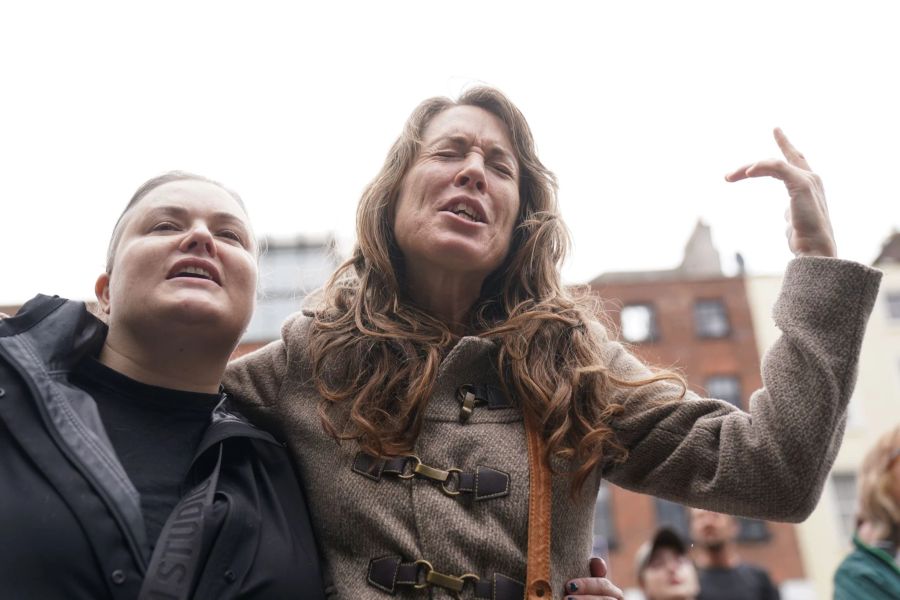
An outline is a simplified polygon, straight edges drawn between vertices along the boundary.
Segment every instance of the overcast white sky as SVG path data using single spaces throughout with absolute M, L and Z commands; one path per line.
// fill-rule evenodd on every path
M 426 96 L 455 94 L 474 81 L 496 85 L 518 103 L 531 123 L 542 159 L 559 176 L 561 203 L 575 246 L 563 273 L 568 282 L 584 282 L 607 270 L 674 267 L 697 218 L 707 220 L 724 259 L 740 250 L 753 273 L 780 272 L 790 257 L 783 234 L 786 195 L 779 181 L 725 182 L 724 173 L 744 163 L 777 154 L 770 129 L 781 126 L 825 180 L 840 256 L 871 263 L 883 239 L 900 226 L 900 200 L 896 183 L 900 154 L 900 39 L 895 2 L 449 2 L 371 1 L 308 4 L 264 2 L 21 2 L 4 4 L 0 23 L 0 304 L 21 302 L 38 292 L 90 298 L 112 225 L 133 190 L 146 179 L 168 169 L 186 169 L 217 178 L 244 195 L 258 234 L 335 234 L 348 246 L 352 243 L 355 204 L 411 110 Z

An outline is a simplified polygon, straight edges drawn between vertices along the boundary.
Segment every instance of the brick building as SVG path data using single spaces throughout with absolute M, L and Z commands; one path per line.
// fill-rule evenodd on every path
M 232 356 L 237 357 L 252 351 L 279 337 L 281 325 L 287 317 L 301 308 L 304 300 L 309 294 L 323 285 L 339 264 L 332 239 L 318 239 L 300 237 L 288 239 L 267 238 L 263 244 L 265 250 L 260 259 L 260 273 L 259 290 L 256 310 L 247 331 Z
M 610 317 L 618 324 L 620 336 L 638 357 L 655 366 L 677 369 L 684 375 L 693 391 L 704 396 L 721 398 L 747 410 L 750 393 L 761 387 L 759 356 L 743 273 L 725 277 L 708 227 L 699 222 L 686 247 L 684 260 L 678 268 L 662 271 L 607 273 L 591 282 L 591 287 L 599 294 Z M 687 514 L 681 505 L 627 491 L 604 482 L 597 505 L 595 531 L 601 548 L 605 537 L 608 546 L 612 579 L 623 589 L 636 586 L 633 562 L 638 546 L 650 537 L 658 526 L 667 524 L 687 534 Z M 804 571 L 793 525 L 742 520 L 739 551 L 744 560 L 765 566 L 777 583 L 805 578 Z

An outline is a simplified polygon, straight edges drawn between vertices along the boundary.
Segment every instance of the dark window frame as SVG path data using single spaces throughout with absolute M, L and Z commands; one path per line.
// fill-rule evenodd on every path
M 842 535 L 846 538 L 852 536 L 856 529 L 856 508 L 859 501 L 858 492 L 859 479 L 857 473 L 850 471 L 834 471 L 830 476 L 833 500 L 837 509 Z
M 595 503 L 593 518 L 593 528 L 592 532 L 594 537 L 601 536 L 604 538 L 608 550 L 612 551 L 616 549 L 619 543 L 615 523 L 613 503 L 613 495 L 608 483 L 602 482 Z
M 733 330 L 727 304 L 723 298 L 699 298 L 694 301 L 693 309 L 694 331 L 696 337 L 700 339 L 722 339 L 729 338 L 732 334 Z M 709 325 L 711 312 L 707 309 L 714 306 L 722 309 L 714 312 L 718 317 L 720 314 L 725 327 L 723 332 L 712 331 L 713 327 Z
M 737 517 L 739 527 L 737 541 L 743 543 L 763 543 L 768 542 L 771 538 L 771 534 L 765 521 L 740 517 Z
M 668 527 L 674 530 L 686 540 L 690 539 L 690 527 L 688 509 L 684 505 L 657 497 L 654 497 L 654 508 L 657 527 Z
M 629 302 L 623 305 L 619 314 L 619 320 L 620 332 L 622 339 L 629 343 L 636 344 L 652 343 L 660 341 L 660 334 L 658 318 L 658 312 L 654 303 L 647 301 L 640 301 L 636 302 Z M 644 308 L 648 310 L 649 314 L 649 319 L 648 334 L 646 338 L 638 339 L 633 339 L 626 337 L 623 317 L 625 312 L 628 308 Z
M 728 402 L 739 408 L 744 409 L 743 398 L 743 388 L 741 379 L 737 374 L 731 373 L 716 373 L 707 376 L 704 382 L 704 388 L 709 397 L 723 400 Z M 736 385 L 737 396 L 734 399 L 735 401 L 723 394 L 713 393 L 716 386 L 713 382 L 716 380 L 724 381 L 727 380 L 733 381 Z
M 900 291 L 887 291 L 885 295 L 885 300 L 888 313 L 888 318 L 892 320 L 900 320 Z

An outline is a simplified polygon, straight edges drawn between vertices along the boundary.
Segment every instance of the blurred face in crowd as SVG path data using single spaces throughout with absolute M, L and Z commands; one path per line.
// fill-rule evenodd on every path
M 691 536 L 694 542 L 703 547 L 711 549 L 720 548 L 734 539 L 737 534 L 737 524 L 734 518 L 728 515 L 700 509 L 691 509 L 690 513 L 691 523 Z
M 641 587 L 648 600 L 687 600 L 695 598 L 699 591 L 699 584 L 696 570 L 689 557 L 673 548 L 667 547 L 660 547 L 655 549 L 646 566 L 641 573 L 640 578 Z

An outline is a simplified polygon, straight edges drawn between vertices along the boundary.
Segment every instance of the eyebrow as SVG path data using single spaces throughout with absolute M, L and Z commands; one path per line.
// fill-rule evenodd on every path
M 441 136 L 428 146 L 431 147 L 436 146 L 443 142 L 449 142 L 455 146 L 461 147 L 470 145 L 472 142 L 470 137 L 466 135 L 457 133 Z M 487 152 L 488 156 L 493 158 L 498 157 L 511 161 L 516 166 L 518 163 L 513 154 L 508 151 L 498 142 L 487 140 L 489 147 Z
M 147 213 L 148 217 L 154 216 L 158 214 L 171 214 L 180 218 L 184 218 L 189 215 L 189 211 L 183 207 L 176 205 L 163 205 L 149 209 Z M 212 214 L 213 219 L 218 220 L 229 221 L 246 228 L 246 226 L 243 219 L 233 213 L 226 211 L 217 211 Z

